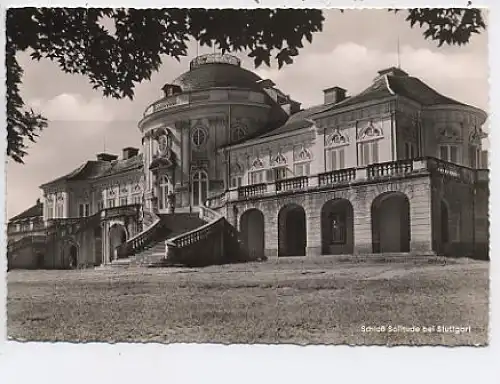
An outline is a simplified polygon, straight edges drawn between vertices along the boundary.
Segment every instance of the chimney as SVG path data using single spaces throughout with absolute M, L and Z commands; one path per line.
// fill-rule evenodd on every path
M 336 86 L 334 87 L 323 90 L 324 94 L 324 104 L 333 104 L 338 103 L 346 98 L 346 90 L 340 87 Z
M 98 161 L 102 161 L 109 162 L 116 160 L 117 160 L 118 156 L 106 153 L 98 153 L 96 157 Z
M 137 155 L 139 151 L 139 149 L 138 148 L 130 147 L 125 147 L 127 148 L 123 148 L 122 153 L 123 160 L 126 160 L 131 158 Z

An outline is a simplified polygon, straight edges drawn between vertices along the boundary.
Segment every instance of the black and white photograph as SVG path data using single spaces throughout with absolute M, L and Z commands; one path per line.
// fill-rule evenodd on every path
M 13 341 L 86 343 L 90 342 L 420 346 L 488 346 L 490 245 L 488 9 L 471 8 L 346 9 L 60 8 L 7 8 L 6 14 L 6 222 L 7 338 Z

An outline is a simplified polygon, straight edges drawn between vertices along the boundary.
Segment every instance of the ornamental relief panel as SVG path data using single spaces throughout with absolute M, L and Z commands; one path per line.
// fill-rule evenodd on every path
M 441 142 L 453 142 L 451 143 L 461 142 L 463 138 L 462 135 L 462 128 L 460 124 L 448 123 L 435 124 L 435 129 L 438 135 L 438 140 Z

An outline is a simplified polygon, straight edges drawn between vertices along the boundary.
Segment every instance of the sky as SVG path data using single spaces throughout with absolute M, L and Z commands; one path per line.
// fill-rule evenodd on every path
M 281 90 L 306 107 L 323 103 L 323 90 L 336 85 L 347 89 L 350 96 L 368 87 L 380 69 L 398 65 L 398 36 L 399 40 L 399 62 L 403 70 L 421 79 L 442 94 L 488 111 L 488 49 L 487 32 L 474 36 L 469 44 L 461 47 L 453 46 L 438 47 L 436 42 L 425 40 L 420 29 L 416 26 L 412 29 L 402 13 L 396 14 L 383 10 L 326 10 L 323 32 L 314 33 L 312 43 L 305 43 L 294 63 L 278 70 L 276 66 L 254 68 L 253 60 L 242 54 L 238 55 L 246 69 L 253 70 L 263 78 L 272 79 Z M 189 62 L 196 54 L 196 43 L 191 43 L 188 56 L 179 61 L 166 56 L 161 68 L 151 79 L 136 86 L 134 101 L 104 98 L 99 90 L 93 90 L 87 78 L 63 73 L 56 64 L 48 60 L 37 62 L 31 60 L 28 53 L 21 53 L 18 60 L 25 71 L 21 93 L 27 105 L 47 117 L 49 124 L 36 143 L 30 145 L 24 164 L 18 164 L 9 159 L 7 165 L 7 219 L 32 206 L 41 194 L 40 185 L 71 171 L 103 150 L 120 155 L 122 148 L 129 146 L 140 147 L 141 139 L 137 124 L 147 106 L 162 96 L 161 87 L 189 69 Z M 211 53 L 212 48 L 199 48 L 199 53 Z

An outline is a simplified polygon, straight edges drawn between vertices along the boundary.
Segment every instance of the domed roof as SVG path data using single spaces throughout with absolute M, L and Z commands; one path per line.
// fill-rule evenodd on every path
M 184 73 L 173 81 L 173 85 L 179 85 L 183 92 L 218 87 L 231 87 L 261 90 L 257 82 L 262 80 L 257 74 L 240 67 L 240 61 L 236 57 L 225 54 L 210 54 L 197 57 L 191 61 L 189 71 Z

